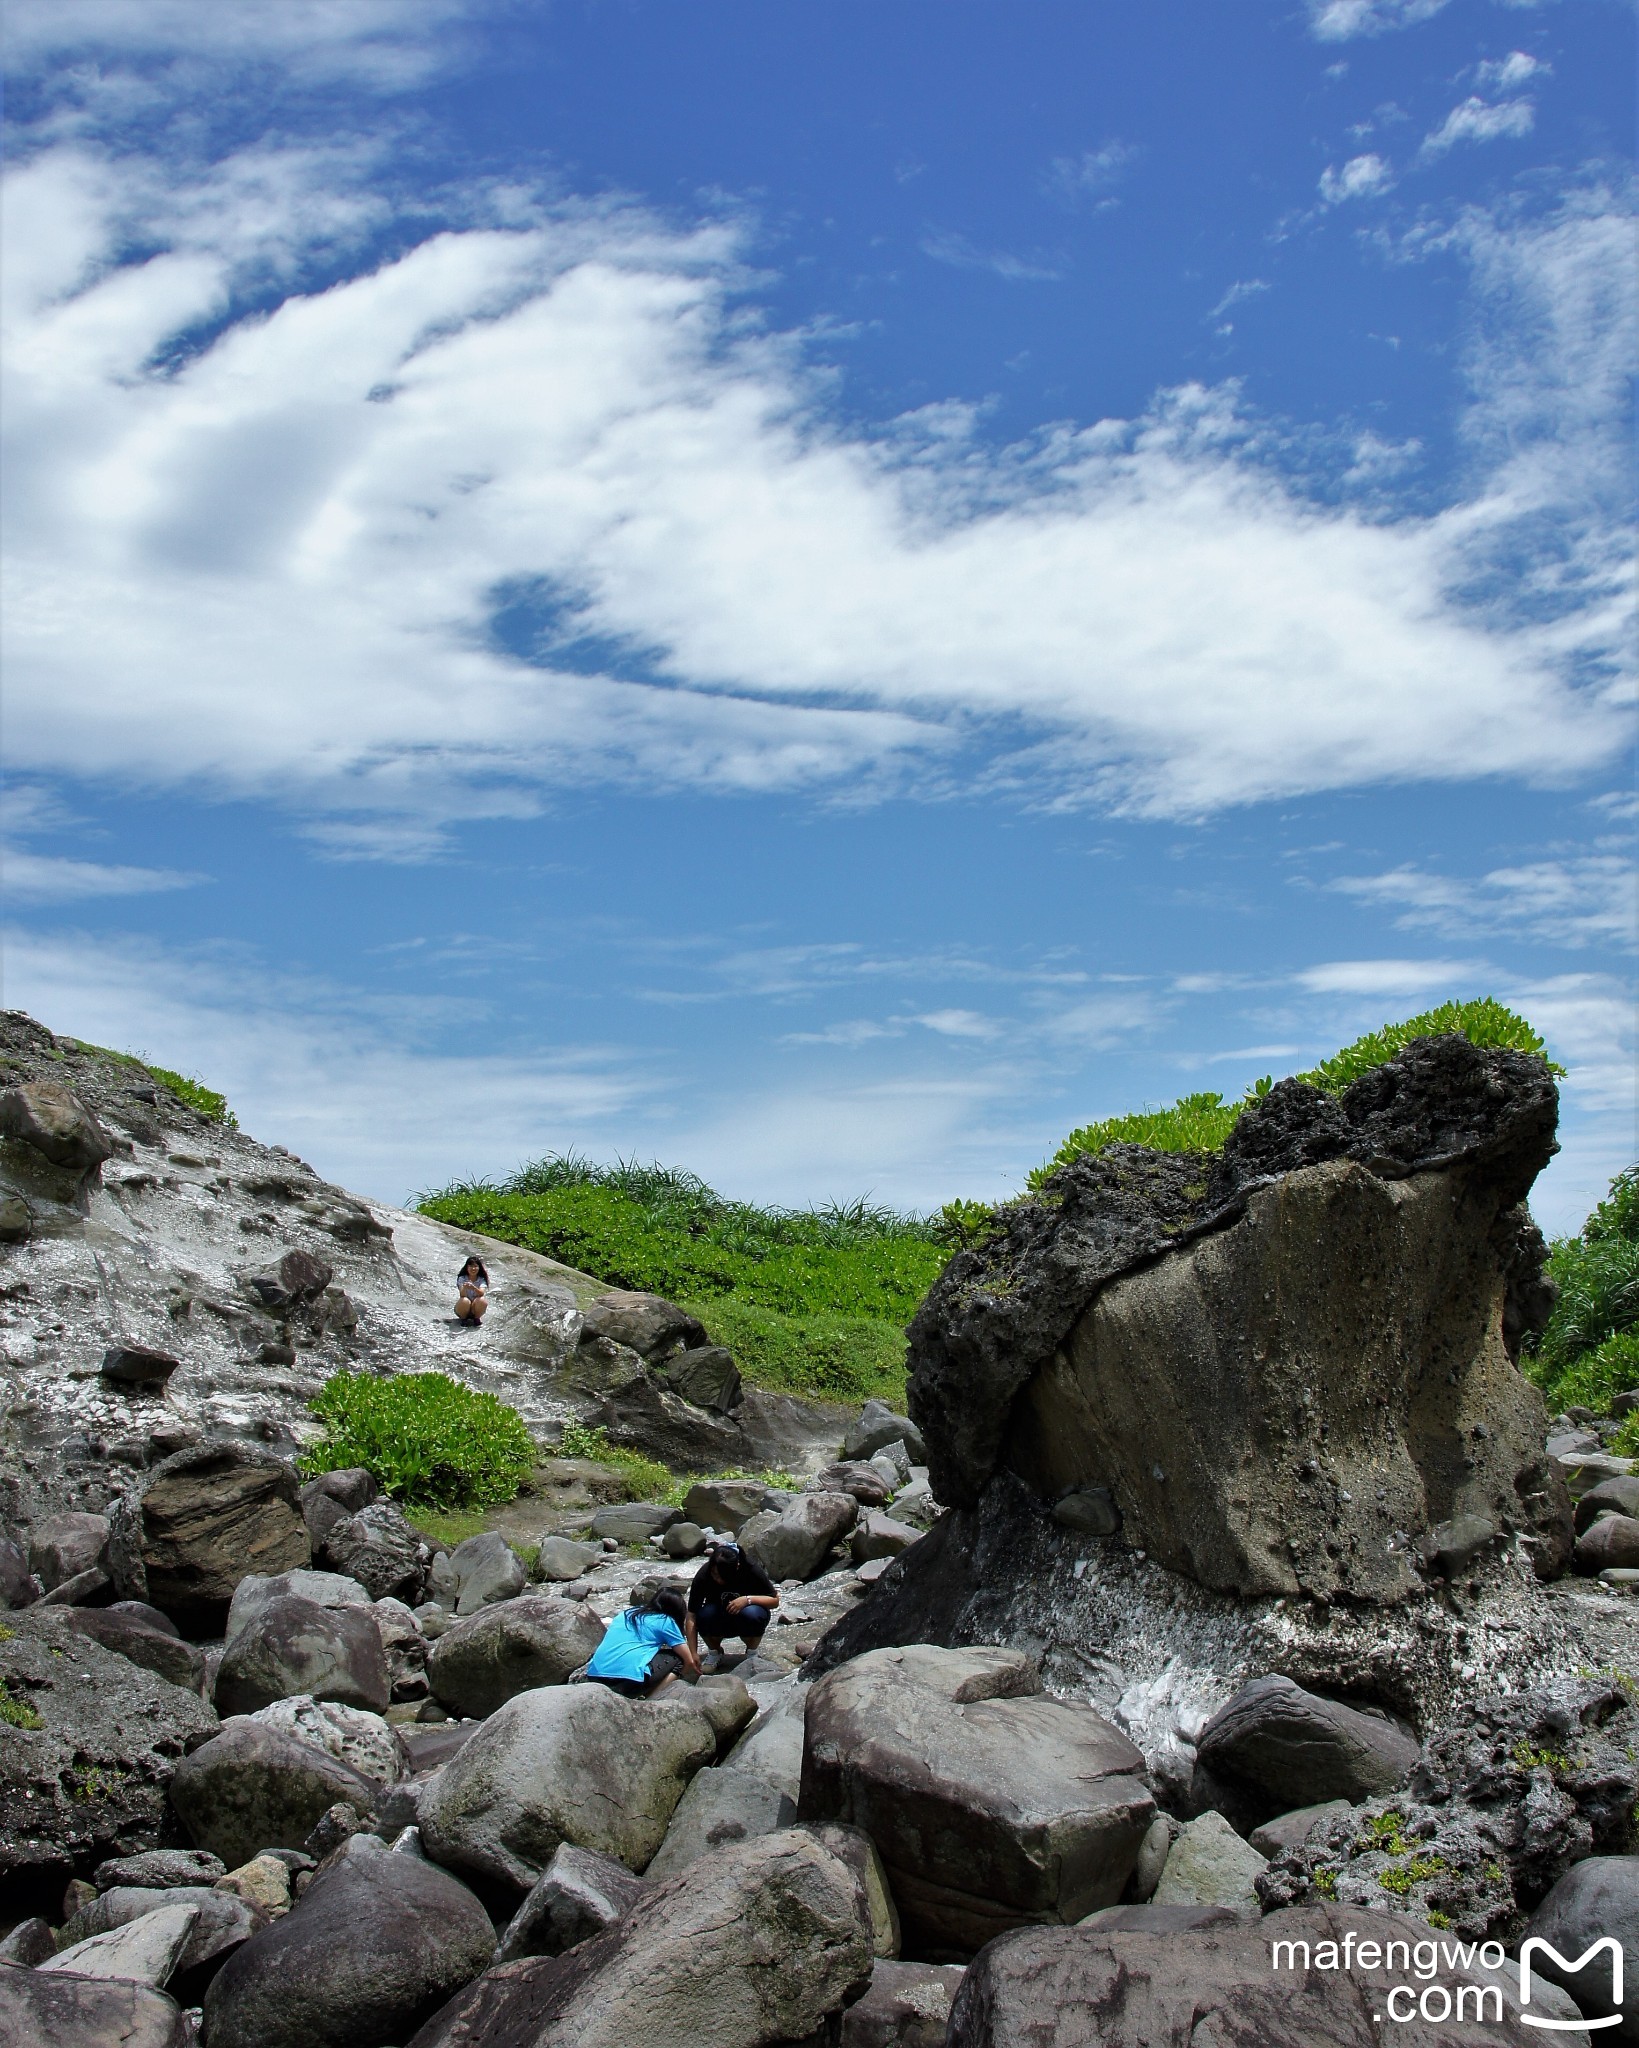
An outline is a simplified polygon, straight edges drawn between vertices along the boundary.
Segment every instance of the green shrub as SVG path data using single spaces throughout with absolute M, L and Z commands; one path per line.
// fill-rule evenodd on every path
M 1066 1138 L 1050 1160 L 1028 1176 L 1028 1186 L 1038 1190 L 1052 1173 L 1079 1156 L 1096 1155 L 1116 1142 L 1139 1144 L 1157 1151 L 1206 1154 L 1220 1151 L 1242 1113 L 1271 1089 L 1273 1079 L 1264 1076 L 1233 1102 L 1210 1090 L 1185 1096 L 1171 1106 L 1114 1117 L 1081 1127 Z M 1544 1040 L 1525 1019 L 1489 997 L 1445 1004 L 1361 1037 L 1317 1066 L 1294 1077 L 1331 1093 L 1340 1093 L 1353 1082 L 1393 1058 L 1407 1043 L 1418 1037 L 1459 1033 L 1476 1045 L 1543 1054 Z M 1551 1071 L 1561 1075 L 1565 1070 L 1549 1061 Z
M 784 1314 L 735 1296 L 683 1304 L 702 1321 L 712 1342 L 727 1345 L 748 1382 L 774 1390 L 853 1404 L 876 1396 L 899 1408 L 905 1397 L 907 1343 L 901 1326 L 881 1319 L 821 1312 L 805 1315 Z
M 1584 1406 L 1599 1414 L 1608 1414 L 1615 1395 L 1639 1388 L 1639 1331 L 1629 1330 L 1611 1335 L 1565 1370 L 1552 1391 L 1556 1411 L 1573 1406 Z M 1633 1456 L 1632 1450 L 1620 1455 Z
M 1554 1409 L 1580 1404 L 1605 1413 L 1613 1395 L 1639 1384 L 1639 1167 L 1619 1173 L 1576 1237 L 1558 1240 L 1551 1245 L 1547 1271 L 1561 1290 L 1550 1320 L 1525 1362 L 1528 1375 L 1541 1387 Z
M 572 1420 L 564 1425 L 556 1453 L 565 1459 L 582 1459 L 601 1463 L 620 1473 L 628 1489 L 627 1498 L 677 1505 L 692 1480 L 679 1481 L 664 1464 L 629 1449 L 611 1444 L 603 1426 L 591 1427 Z
M 472 1390 L 444 1374 L 429 1372 L 385 1378 L 345 1372 L 332 1375 L 310 1406 L 326 1427 L 324 1437 L 301 1459 L 302 1471 L 311 1474 L 359 1465 L 371 1471 L 385 1491 L 407 1505 L 447 1510 L 510 1501 L 540 1455 L 520 1414 L 492 1395 Z
M 6 1680 L 0 1676 L 0 1723 L 22 1730 L 31 1731 L 40 1729 L 44 1723 L 36 1708 L 28 1701 L 17 1698 L 10 1693 Z

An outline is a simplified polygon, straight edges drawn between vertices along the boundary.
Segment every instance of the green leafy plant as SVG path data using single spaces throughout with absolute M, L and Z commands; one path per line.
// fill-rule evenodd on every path
M 1581 1404 L 1604 1414 L 1616 1394 L 1639 1385 L 1639 1170 L 1637 1166 L 1617 1175 L 1577 1236 L 1554 1241 L 1547 1268 L 1560 1293 L 1546 1328 L 1533 1344 L 1524 1366 L 1555 1408 Z M 1624 1424 L 1625 1455 L 1632 1455 L 1639 1433 Z
M 16 1698 L 10 1691 L 5 1679 L 0 1676 L 0 1722 L 20 1730 L 31 1731 L 40 1729 L 44 1724 L 41 1716 L 30 1702 Z
M 302 1471 L 313 1474 L 340 1467 L 363 1466 L 372 1472 L 386 1492 L 408 1505 L 441 1508 L 476 1507 L 512 1499 L 540 1454 L 520 1414 L 492 1395 L 475 1391 L 436 1371 L 380 1378 L 367 1373 L 333 1374 L 310 1405 L 312 1412 L 325 1426 L 324 1436 L 303 1456 Z
M 1444 1859 L 1437 1856 L 1415 1856 L 1392 1869 L 1382 1872 L 1377 1879 L 1380 1887 L 1399 1897 L 1406 1897 L 1416 1886 L 1442 1874 L 1448 1867 Z
M 803 1314 L 782 1313 L 730 1295 L 686 1304 L 703 1323 L 712 1342 L 730 1347 L 744 1377 L 753 1384 L 780 1391 L 856 1405 L 873 1396 L 900 1407 L 906 1395 L 906 1340 L 902 1326 L 880 1318 L 819 1311 Z
M 1069 1135 L 1047 1163 L 1030 1174 L 1029 1187 L 1039 1189 L 1051 1174 L 1077 1157 L 1096 1155 L 1115 1143 L 1130 1143 L 1165 1152 L 1209 1154 L 1220 1150 L 1242 1114 L 1274 1087 L 1272 1076 L 1256 1080 L 1239 1100 L 1227 1100 L 1214 1090 L 1192 1093 L 1172 1104 L 1084 1125 Z M 1448 1002 L 1397 1024 L 1386 1024 L 1295 1077 L 1334 1095 L 1391 1059 L 1415 1038 L 1458 1033 L 1475 1045 L 1542 1054 L 1545 1043 L 1528 1021 L 1490 997 Z M 1549 1062 L 1550 1070 L 1560 1075 L 1565 1070 Z

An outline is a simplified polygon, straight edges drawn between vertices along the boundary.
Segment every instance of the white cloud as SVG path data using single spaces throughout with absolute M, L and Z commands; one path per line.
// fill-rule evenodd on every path
M 1030 255 L 980 248 L 958 232 L 929 230 L 919 244 L 923 253 L 935 261 L 956 268 L 988 271 L 1010 282 L 1057 282 L 1065 275 L 1062 263 L 1039 253 Z
M 91 898 L 164 892 L 194 886 L 207 878 L 194 873 L 95 862 L 33 853 L 19 847 L 0 845 L 0 895 L 13 904 L 39 904 Z
M 419 84 L 451 58 L 451 33 L 478 10 L 473 0 L 18 0 L 16 0 L 7 0 L 0 43 L 8 68 L 21 72 L 58 70 L 77 54 L 102 62 L 161 60 L 194 68 L 210 63 L 275 65 L 291 77 L 309 84 L 345 80 L 389 92 Z
M 913 1021 L 942 1036 L 973 1040 L 989 1040 L 999 1035 L 1001 1027 L 996 1020 L 967 1009 L 952 1008 L 938 1010 L 918 1015 Z
M 1318 39 L 1325 41 L 1341 41 L 1363 36 L 1372 36 L 1415 25 L 1431 18 L 1442 10 L 1448 0 L 1308 0 L 1311 30 Z
M 1219 318 L 1234 306 L 1271 289 L 1264 279 L 1255 279 L 1234 282 L 1210 310 L 1208 318 Z
M 1109 139 L 1097 149 L 1074 156 L 1061 156 L 1054 159 L 1044 183 L 1050 195 L 1072 204 L 1105 194 L 1120 181 L 1138 153 L 1134 147 L 1118 139 Z
M 1573 948 L 1593 944 L 1633 945 L 1639 923 L 1639 874 L 1629 850 L 1570 855 L 1497 868 L 1474 880 L 1437 875 L 1407 864 L 1378 875 L 1342 878 L 1330 886 L 1345 895 L 1398 910 L 1397 923 L 1409 929 L 1425 928 L 1458 938 L 1485 928 L 1516 933 L 1540 942 Z
M 1388 959 L 1339 960 L 1302 970 L 1293 977 L 1295 985 L 1311 995 L 1416 996 L 1435 994 L 1448 998 L 1464 984 L 1489 971 L 1483 961 L 1439 959 Z
M 1394 182 L 1392 169 L 1384 158 L 1376 153 L 1364 153 L 1348 160 L 1340 169 L 1329 166 L 1321 177 L 1318 188 L 1325 203 L 1331 205 L 1378 196 L 1390 189 Z
M 1140 810 L 1194 812 L 1285 792 L 1429 775 L 1571 776 L 1608 757 L 1622 731 L 1616 712 L 1564 680 L 1590 632 L 1618 633 L 1602 585 L 1593 612 L 1498 632 L 1491 599 L 1467 606 L 1449 581 L 1525 493 L 1517 436 L 1500 444 L 1474 500 L 1437 519 L 1366 517 L 1305 498 L 1280 475 L 1280 440 L 1239 416 L 1232 390 L 1164 393 L 1151 412 L 994 454 L 949 407 L 872 438 L 838 427 L 795 339 L 768 334 L 744 311 L 737 234 L 721 222 L 674 230 L 633 209 L 466 196 L 467 218 L 390 259 L 250 314 L 236 295 L 368 233 L 382 181 L 343 150 L 257 150 L 194 181 L 60 147 L 14 169 L 6 183 L 8 749 L 14 770 L 272 795 L 312 812 L 340 851 L 412 853 L 453 816 L 529 812 L 557 785 L 606 778 L 723 788 L 855 787 L 1029 738 L 995 774 Z M 1518 232 L 1473 219 L 1459 243 L 1490 292 L 1511 303 L 1548 264 L 1577 306 L 1544 337 L 1533 300 L 1520 335 L 1501 317 L 1473 363 L 1478 421 L 1558 386 L 1560 345 L 1592 350 L 1605 282 L 1576 279 Z M 1586 465 L 1544 463 L 1531 502 L 1578 505 Z M 494 614 L 536 603 L 535 660 L 497 642 Z M 1597 506 L 1587 532 L 1613 550 L 1618 515 Z M 1577 232 L 1609 235 L 1610 219 L 1589 207 Z M 111 252 L 139 240 L 159 253 L 121 264 Z
M 1553 66 L 1517 49 L 1503 59 L 1483 61 L 1475 67 L 1474 78 L 1481 91 L 1500 92 L 1515 91 L 1533 78 L 1552 76 Z
M 1425 158 L 1441 155 L 1458 144 L 1521 137 L 1531 132 L 1535 120 L 1534 103 L 1528 99 L 1514 99 L 1492 104 L 1471 95 L 1448 113 L 1442 125 L 1425 136 L 1420 153 Z

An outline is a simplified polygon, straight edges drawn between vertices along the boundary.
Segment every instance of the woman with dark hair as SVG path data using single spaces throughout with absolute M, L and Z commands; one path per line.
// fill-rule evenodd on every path
M 458 1276 L 458 1293 L 455 1309 L 456 1317 L 475 1326 L 481 1323 L 488 1306 L 487 1294 L 488 1282 L 487 1271 L 481 1259 L 474 1254 L 467 1259 Z
M 674 1684 L 679 1676 L 697 1677 L 700 1663 L 687 1642 L 683 1625 L 686 1611 L 681 1593 L 664 1589 L 645 1603 L 628 1607 L 608 1624 L 602 1641 L 585 1669 L 585 1677 L 631 1698 L 651 1697 Z

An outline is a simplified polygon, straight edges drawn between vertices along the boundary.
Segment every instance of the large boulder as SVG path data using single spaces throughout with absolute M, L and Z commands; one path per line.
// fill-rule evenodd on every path
M 331 1533 L 339 1524 L 379 1498 L 379 1486 L 373 1474 L 364 1468 L 342 1468 L 320 1475 L 304 1484 L 299 1491 L 299 1502 L 308 1527 L 315 1552 L 321 1551 Z
M 1376 2048 L 1387 2036 L 1424 2048 L 1467 2048 L 1482 2042 L 1521 2048 L 1540 2038 L 1485 1976 L 1442 1953 L 1439 1938 L 1424 1924 L 1394 1914 L 1328 1907 L 1277 1912 L 1255 1927 L 1220 1923 L 1179 1931 L 1126 1928 L 1032 1928 L 1010 1933 L 986 1948 L 969 1969 L 952 2007 L 947 2037 L 950 2048 L 1143 2048 L 1175 2043 L 1211 2048 Z M 1418 1997 L 1435 1973 L 1448 1998 L 1419 2007 Z M 1388 1965 L 1389 1942 L 1405 1943 L 1405 1956 Z
M 206 1637 L 224 1628 L 235 1587 L 247 1573 L 272 1575 L 308 1565 L 311 1553 L 308 1533 L 299 1508 L 295 1472 L 282 1459 L 242 1444 L 209 1443 L 180 1450 L 154 1466 L 135 1501 L 123 1503 L 110 1544 L 115 1583 L 124 1598 L 149 1601 L 178 1622 L 186 1633 Z
M 1314 1695 L 1283 1676 L 1267 1675 L 1243 1687 L 1205 1726 L 1198 1745 L 1198 1763 L 1207 1780 L 1203 1803 L 1210 1801 L 1214 1780 L 1229 1782 L 1259 1824 L 1292 1807 L 1340 1799 L 1355 1803 L 1392 1790 L 1404 1781 L 1421 1754 L 1417 1740 L 1396 1722 Z
M 71 1512 L 53 1516 L 37 1524 L 30 1535 L 29 1558 L 31 1570 L 48 1592 L 83 1573 L 98 1568 L 104 1561 L 110 1537 L 110 1523 L 105 1515 L 81 1512 Z
M 196 2035 L 173 1998 L 135 1982 L 45 1971 L 0 1963 L 0 2041 L 8 2048 L 115 2048 L 190 2048 Z
M 704 1769 L 692 1780 L 674 1812 L 664 1841 L 648 1868 L 649 1879 L 660 1880 L 676 1875 L 702 1857 L 716 1853 L 726 1844 L 774 1832 L 796 1821 L 796 1803 L 765 1779 L 747 1770 Z
M 430 1574 L 430 1595 L 462 1616 L 474 1614 L 485 1605 L 512 1598 L 522 1592 L 528 1580 L 522 1564 L 504 1536 L 495 1531 L 482 1531 L 435 1559 Z
M 494 1713 L 429 1786 L 420 1805 L 419 1828 L 428 1853 L 448 1866 L 523 1892 L 534 1885 L 563 1841 L 597 1850 L 641 1874 L 657 1850 L 689 1778 L 716 1757 L 720 1737 L 702 1688 L 680 1689 L 655 1700 L 629 1700 L 596 1683 L 523 1691 Z
M 686 1350 L 650 1368 L 657 1384 L 695 1407 L 725 1417 L 740 1406 L 743 1391 L 741 1378 L 731 1351 L 725 1347 L 708 1345 Z
M 373 1600 L 396 1597 L 412 1607 L 420 1600 L 432 1554 L 397 1506 L 385 1499 L 371 1502 L 335 1526 L 324 1541 L 322 1556 L 331 1570 L 359 1581 Z
M 1153 1897 L 1156 1906 L 1224 1906 L 1252 1919 L 1262 1913 L 1255 1887 L 1258 1876 L 1267 1868 L 1267 1859 L 1241 1838 L 1222 1815 L 1212 1810 L 1186 1824 L 1173 1842 Z
M 165 1976 L 155 1980 L 192 2005 L 230 1954 L 267 1924 L 266 1916 L 238 1896 L 205 1883 L 154 1888 L 123 1884 L 106 1889 L 72 1916 L 59 1934 L 59 1966 L 73 1971 L 77 1966 L 69 1958 L 77 1944 L 128 1925 L 174 1904 L 194 1909 L 185 1939 L 178 1946 Z
M 583 1577 L 593 1564 L 600 1562 L 604 1555 L 601 1545 L 581 1542 L 561 1535 L 544 1536 L 538 1548 L 532 1571 L 535 1580 L 550 1583 L 569 1583 Z
M 186 1751 L 215 1733 L 218 1717 L 202 1699 L 78 1632 L 69 1610 L 37 1606 L 9 1614 L 0 1638 L 0 1679 L 13 1702 L 37 1716 L 40 1725 L 0 1727 L 0 1876 L 27 1868 L 65 1878 L 109 1856 L 159 1846 L 168 1835 L 167 1786 Z
M 199 1919 L 199 1908 L 171 1893 L 160 1896 L 153 1911 L 60 1949 L 54 1957 L 36 1966 L 41 1971 L 133 1981 L 161 1989 L 170 1981 Z
M 22 1228 L 11 1233 L 26 1236 L 30 1210 L 37 1217 L 51 1218 L 53 1211 L 85 1214 L 89 1195 L 114 1147 L 104 1126 L 74 1092 L 60 1082 L 42 1078 L 0 1090 L 0 1188 L 23 1209 Z
M 684 1500 L 682 1514 L 696 1525 L 734 1534 L 754 1515 L 770 1507 L 779 1508 L 790 1496 L 783 1491 L 753 1480 L 701 1480 L 691 1486 Z
M 508 1924 L 494 1953 L 497 1963 L 561 1954 L 618 1923 L 642 1895 L 646 1883 L 611 1858 L 566 1842 L 559 1848 Z
M 875 1964 L 868 1992 L 843 2012 L 839 2048 L 944 2048 L 949 2012 L 965 1973 L 961 1966 L 880 1960 Z
M 921 1463 L 925 1455 L 925 1444 L 921 1430 L 908 1418 L 898 1414 L 886 1403 L 877 1398 L 865 1402 L 858 1416 L 848 1429 L 842 1444 L 843 1457 L 848 1460 L 866 1460 L 892 1443 L 902 1443 L 913 1463 Z
M 600 1539 L 607 1538 L 622 1544 L 638 1544 L 660 1534 L 683 1519 L 681 1512 L 669 1506 L 655 1503 L 626 1502 L 603 1507 L 593 1516 L 590 1526 L 592 1535 Z
M 707 1344 L 706 1331 L 696 1318 L 658 1295 L 632 1290 L 610 1290 L 594 1299 L 583 1311 L 583 1329 L 592 1338 L 604 1338 L 630 1349 L 650 1363 Z
M 377 1625 L 368 1609 L 355 1606 L 328 1608 L 298 1597 L 286 1596 L 269 1600 L 229 1642 L 216 1677 L 215 1701 L 223 1715 L 249 1714 L 273 1702 L 299 1695 L 384 1712 L 389 1702 L 390 1688 L 386 1659 Z
M 76 1607 L 65 1610 L 75 1630 L 172 1683 L 195 1693 L 204 1691 L 206 1663 L 203 1653 L 170 1630 L 154 1627 L 137 1614 L 117 1608 Z
M 747 1555 L 774 1580 L 806 1579 L 822 1567 L 834 1546 L 848 1536 L 858 1516 L 858 1506 L 851 1494 L 814 1491 L 796 1495 L 771 1521 L 760 1524 L 755 1533 L 747 1532 L 744 1545 Z
M 415 2037 L 409 2048 L 478 2048 L 478 2044 L 573 2044 L 579 2048 L 701 2048 L 765 2048 L 806 2040 L 869 1983 L 873 1961 L 868 1910 L 858 1879 L 844 1861 L 799 1829 L 731 1846 L 668 1883 L 650 1887 L 615 1927 L 558 1957 L 502 1964 L 472 1985 Z
M 240 1581 L 233 1594 L 224 1630 L 225 1641 L 230 1641 L 273 1600 L 294 1596 L 325 1608 L 369 1605 L 372 1595 L 357 1581 L 344 1575 L 320 1570 L 301 1569 L 274 1575 L 248 1574 Z
M 249 1716 L 252 1721 L 324 1751 L 384 1789 L 394 1786 L 413 1766 L 402 1734 L 378 1714 L 339 1703 L 299 1696 L 280 1699 Z
M 268 1848 L 301 1849 L 314 1826 L 332 1805 L 346 1801 L 362 1814 L 373 1812 L 381 1791 L 375 1781 L 313 1744 L 247 1718 L 236 1718 L 179 1764 L 170 1785 L 171 1802 L 196 1846 L 221 1858 L 231 1871 Z
M 213 1981 L 205 2001 L 205 2032 L 211 2048 L 355 2048 L 355 2044 L 402 2041 L 488 1963 L 495 1942 L 488 1916 L 472 1893 L 453 1877 L 417 1856 L 394 1853 L 372 1835 L 356 1835 L 316 1873 L 295 1909 L 236 1952 Z
M 427 1677 L 435 1698 L 455 1716 L 480 1718 L 489 1715 L 515 1695 L 538 1687 L 560 1685 L 592 1656 L 602 1640 L 604 1625 L 590 1605 L 553 1595 L 537 1594 L 507 1600 L 458 1622 L 436 1641 L 427 1660 Z
M 41 1590 L 30 1569 L 27 1550 L 14 1536 L 0 1530 L 0 1609 L 31 1605 L 38 1599 Z
M 1532 1968 L 1570 1992 L 1582 2013 L 1592 2019 L 1607 2019 L 1633 2000 L 1625 1980 L 1626 2001 L 1616 1998 L 1610 1951 L 1606 1950 L 1580 1970 L 1572 1968 L 1599 1940 L 1615 1938 L 1628 1969 L 1639 1955 L 1639 1856 L 1594 1856 L 1574 1865 L 1551 1889 L 1531 1918 L 1526 1937 L 1548 1944 L 1550 1952 L 1532 1949 Z M 1605 2040 L 1628 2044 L 1639 2042 L 1639 2012 L 1629 2010 L 1619 2025 L 1602 2033 Z
M 612 1442 L 659 1460 L 675 1471 L 717 1471 L 743 1467 L 752 1460 L 751 1446 L 737 1419 L 697 1405 L 663 1382 L 673 1368 L 661 1365 L 652 1370 L 634 1350 L 607 1337 L 586 1336 L 560 1378 L 564 1390 L 593 1401 L 592 1420 L 607 1431 Z
M 1019 1652 L 980 1648 L 962 1651 L 918 1647 L 871 1653 L 818 1681 L 808 1696 L 800 1811 L 803 1818 L 849 1822 L 871 1837 L 881 1855 L 912 1948 L 936 1957 L 969 1954 L 1008 1927 L 1031 1921 L 1071 1923 L 1120 1897 L 1155 1812 L 1135 1746 L 1089 1707 L 1047 1699 L 1032 1661 Z
M 1546 1412 L 1512 1361 L 1524 1328 L 1547 1314 L 1540 1278 L 1545 1246 L 1518 1206 L 1553 1149 L 1558 1096 L 1543 1059 L 1475 1046 L 1455 1035 L 1416 1041 L 1335 1098 L 1296 1080 L 1283 1082 L 1244 1113 L 1220 1155 L 1171 1155 L 1120 1145 L 1062 1167 L 1038 1195 L 1006 1207 L 983 1246 L 956 1255 L 911 1323 L 909 1406 L 926 1433 L 933 1486 L 941 1501 L 973 1506 L 1000 1466 L 1019 1473 L 1045 1502 L 1093 1485 L 1112 1491 L 1128 1541 L 1170 1569 L 1223 1592 L 1397 1601 L 1416 1589 L 1419 1540 L 1436 1524 L 1466 1513 L 1533 1533 L 1543 1569 L 1562 1569 L 1569 1534 L 1567 1499 L 1545 1456 Z

